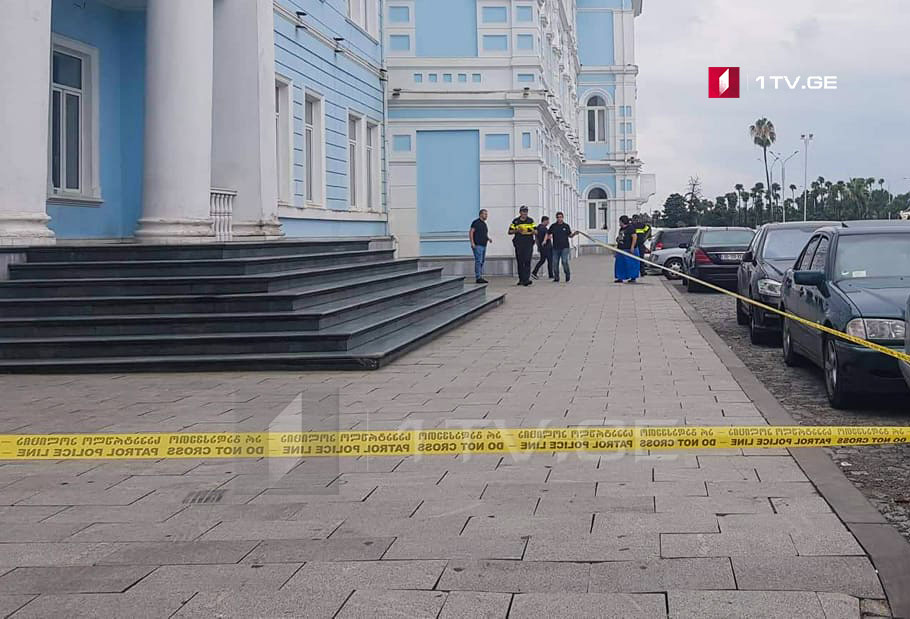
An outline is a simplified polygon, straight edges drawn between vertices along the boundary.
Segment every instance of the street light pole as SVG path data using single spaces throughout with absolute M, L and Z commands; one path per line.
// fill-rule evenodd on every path
M 810 141 L 814 138 L 814 134 L 810 133 L 806 134 L 802 134 L 801 139 L 803 140 L 805 149 L 804 162 L 804 221 L 807 221 L 807 211 L 808 189 L 808 150 Z
M 781 194 L 784 196 L 787 188 L 786 183 L 786 173 L 785 171 L 787 162 L 799 153 L 797 149 L 789 156 L 782 160 L 779 155 L 775 154 L 781 165 Z M 786 224 L 786 200 L 784 197 L 782 211 L 782 221 Z

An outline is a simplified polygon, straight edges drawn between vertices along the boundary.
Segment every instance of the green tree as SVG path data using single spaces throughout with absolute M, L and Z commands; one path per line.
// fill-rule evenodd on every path
M 768 149 L 776 142 L 776 131 L 772 122 L 764 117 L 757 120 L 749 129 L 749 133 L 753 143 L 762 149 L 766 176 L 768 195 L 769 206 L 771 203 L 771 188 L 770 169 L 768 163 Z
M 666 200 L 663 207 L 663 220 L 667 227 L 683 227 L 689 225 L 689 214 L 685 198 L 680 193 L 672 193 Z

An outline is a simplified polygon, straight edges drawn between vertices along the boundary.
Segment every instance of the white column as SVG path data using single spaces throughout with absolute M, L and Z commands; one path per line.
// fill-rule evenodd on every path
M 146 103 L 143 211 L 136 237 L 144 241 L 159 242 L 196 242 L 213 240 L 214 236 L 210 214 L 213 59 L 213 0 L 149 0 L 147 14 Z
M 214 29 L 215 65 L 212 158 L 212 177 L 214 186 L 237 190 L 233 214 L 233 237 L 238 240 L 281 238 L 283 234 L 278 216 L 278 180 L 276 146 L 274 9 L 272 0 L 234 0 L 216 3 Z
M 47 226 L 46 204 L 48 185 L 48 153 L 51 16 L 51 0 L 5 0 L 0 15 L 0 105 L 0 246 L 46 244 L 54 243 L 54 236 Z

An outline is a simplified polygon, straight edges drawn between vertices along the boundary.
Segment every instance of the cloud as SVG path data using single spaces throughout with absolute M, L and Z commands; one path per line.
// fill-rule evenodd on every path
M 764 178 L 759 149 L 750 144 L 747 127 L 763 115 L 774 121 L 778 134 L 777 150 L 787 155 L 802 147 L 799 134 L 809 131 L 817 136 L 810 147 L 809 177 L 846 178 L 853 176 L 886 177 L 893 191 L 910 191 L 910 163 L 904 154 L 910 130 L 910 67 L 906 61 L 910 50 L 905 34 L 910 28 L 910 14 L 901 0 L 879 0 L 873 4 L 859 0 L 757 0 L 686 2 L 675 0 L 646 0 L 643 15 L 636 20 L 636 60 L 640 67 L 638 103 L 639 151 L 647 172 L 657 173 L 659 193 L 652 201 L 662 201 L 670 192 L 681 191 L 690 175 L 700 175 L 707 198 L 726 193 L 737 182 L 749 185 Z M 743 97 L 738 100 L 708 100 L 707 95 L 707 66 L 741 66 L 743 71 Z M 775 90 L 768 79 L 763 91 L 755 78 L 776 75 L 798 77 L 833 75 L 838 77 L 837 91 L 812 91 L 801 88 Z M 802 153 L 788 163 L 787 182 L 803 186 Z M 774 180 L 780 181 L 777 167 Z

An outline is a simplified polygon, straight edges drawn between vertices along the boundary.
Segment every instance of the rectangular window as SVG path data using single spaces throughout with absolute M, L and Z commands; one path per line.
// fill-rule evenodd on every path
M 534 74 L 523 74 L 517 74 L 517 81 L 521 83 L 532 83 L 536 80 Z
M 631 117 L 632 115 L 632 107 L 630 106 L 625 106 L 626 111 L 626 115 L 627 117 Z
M 85 68 L 83 59 L 79 57 L 59 51 L 54 51 L 52 61 L 50 146 L 51 156 L 51 184 L 55 192 L 83 193 L 83 149 L 88 137 L 84 135 L 84 117 L 83 104 L 86 93 L 84 79 Z
M 516 44 L 517 49 L 522 50 L 534 50 L 534 36 L 530 34 L 520 34 L 515 38 L 517 39 Z
M 597 212 L 598 206 L 596 202 L 588 202 L 588 228 L 594 230 L 592 229 L 597 229 Z
M 530 132 L 522 132 L 522 147 L 525 149 L 530 149 L 532 145 L 532 137 Z
M 389 35 L 389 50 L 394 51 L 403 52 L 410 51 L 410 35 Z
M 482 79 L 482 75 L 478 73 L 474 73 L 473 75 L 472 73 L 472 82 L 475 83 L 481 83 Z
M 483 23 L 506 23 L 508 20 L 508 13 L 506 7 L 492 6 L 487 6 L 482 8 L 482 19 Z
M 521 5 L 516 7 L 516 21 L 522 23 L 533 22 L 533 8 L 534 7 L 530 6 Z
M 432 73 L 428 75 L 428 78 L 429 82 L 434 83 L 438 82 L 438 78 L 437 74 L 433 73 Z
M 412 140 L 410 135 L 393 135 L 393 150 L 397 152 L 410 152 L 412 148 Z
M 410 23 L 410 8 L 407 6 L 389 6 L 389 21 L 395 23 Z
M 306 96 L 304 104 L 304 169 L 303 176 L 304 198 L 306 203 L 323 204 L 323 165 L 324 123 L 323 104 L 321 99 L 311 96 Z
M 377 30 L 377 9 L 378 5 L 376 0 L 348 0 L 348 18 L 364 30 L 375 35 Z
M 379 191 L 378 173 L 379 167 L 379 150 L 378 125 L 370 123 L 368 123 L 366 129 L 366 149 L 365 156 L 367 195 L 367 208 L 372 210 L 377 208 L 378 204 L 377 198 Z
M 443 74 L 443 81 L 447 83 L 451 83 L 453 82 L 453 78 L 452 74 Z
M 357 190 L 359 181 L 358 172 L 358 136 L 360 121 L 358 117 L 349 116 L 348 125 L 348 164 L 349 204 L 353 207 L 357 207 L 359 198 Z
M 629 123 L 626 123 L 626 133 L 628 134 L 632 134 L 633 132 L 633 127 L 631 122 L 627 122 Z
M 423 74 L 419 73 L 414 73 L 413 78 L 415 83 L 422 83 L 423 81 Z
M 510 147 L 510 140 L 508 134 L 487 134 L 485 137 L 485 146 L 486 150 L 501 151 L 507 151 Z
M 483 35 L 483 47 L 484 51 L 508 51 L 509 47 L 507 35 Z
M 621 118 L 622 116 L 623 118 L 626 114 L 626 107 L 624 106 L 620 106 L 619 110 Z
M 587 112 L 587 134 L 588 142 L 597 143 L 606 143 L 606 110 L 602 108 L 589 108 Z
M 458 82 L 461 83 L 467 83 L 467 74 L 461 73 L 459 74 L 458 75 Z

